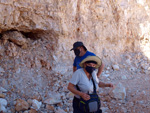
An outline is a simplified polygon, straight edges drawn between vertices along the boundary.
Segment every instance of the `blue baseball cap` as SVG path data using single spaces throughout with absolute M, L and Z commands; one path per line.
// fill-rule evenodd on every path
M 83 46 L 86 51 L 87 49 L 82 42 L 78 41 L 74 43 L 73 46 L 73 47 L 70 51 L 74 50 L 78 47 L 79 47 Z

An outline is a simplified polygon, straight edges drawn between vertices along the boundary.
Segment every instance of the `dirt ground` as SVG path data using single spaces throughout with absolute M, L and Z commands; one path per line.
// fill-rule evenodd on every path
M 121 71 L 116 71 L 112 73 L 111 72 L 111 76 L 115 76 L 114 78 L 109 81 L 107 80 L 109 79 L 102 76 L 101 79 L 102 81 L 114 83 L 112 84 L 116 85 L 119 83 L 121 83 L 126 89 L 126 95 L 125 100 L 121 100 L 115 99 L 112 95 L 112 89 L 106 89 L 108 88 L 103 89 L 103 93 L 100 95 L 102 103 L 102 108 L 104 113 L 149 113 L 150 111 L 150 84 L 149 86 L 150 80 L 150 75 L 148 74 L 141 74 L 131 73 L 124 70 L 119 70 Z M 126 78 L 124 79 L 121 78 L 121 76 L 126 76 Z

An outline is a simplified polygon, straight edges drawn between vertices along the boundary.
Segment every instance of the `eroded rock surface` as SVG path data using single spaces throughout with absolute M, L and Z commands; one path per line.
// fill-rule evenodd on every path
M 74 42 L 78 40 L 82 41 L 89 50 L 100 56 L 105 66 L 104 70 L 99 79 L 102 81 L 111 82 L 117 86 L 118 82 L 122 84 L 123 92 L 119 92 L 116 86 L 116 91 L 112 89 L 100 89 L 98 93 L 100 95 L 102 103 L 102 108 L 105 113 L 138 113 L 136 112 L 145 113 L 150 112 L 149 101 L 149 97 L 150 91 L 149 87 L 150 77 L 149 79 L 150 71 L 150 19 L 150 2 L 142 0 L 97 0 L 92 1 L 90 0 L 37 0 L 32 1 L 30 0 L 0 0 L 0 64 L 0 98 L 8 103 L 4 105 L 0 104 L 0 112 L 13 113 L 17 111 L 25 113 L 37 113 L 35 112 L 52 113 L 57 112 L 72 113 L 72 104 L 73 94 L 67 90 L 67 86 L 72 73 L 72 67 L 74 55 L 70 50 Z M 113 96 L 113 92 L 117 93 L 120 96 Z M 20 98 L 25 104 L 17 101 Z

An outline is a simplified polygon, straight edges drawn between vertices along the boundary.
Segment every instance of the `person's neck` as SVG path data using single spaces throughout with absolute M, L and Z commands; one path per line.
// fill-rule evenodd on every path
M 91 76 L 86 70 L 84 67 L 84 71 L 89 80 L 90 80 Z
M 83 51 L 81 55 L 82 56 L 84 56 L 85 55 L 87 51 Z

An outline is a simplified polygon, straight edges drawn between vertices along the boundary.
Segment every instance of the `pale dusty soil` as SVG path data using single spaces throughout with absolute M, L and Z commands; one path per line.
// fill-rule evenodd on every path
M 120 83 L 119 82 L 123 84 L 123 85 L 126 89 L 126 98 L 124 101 L 120 100 L 115 100 L 111 94 L 111 89 L 106 89 L 108 88 L 103 89 L 104 93 L 104 94 L 101 95 L 102 105 L 102 107 L 110 108 L 108 109 L 104 109 L 104 113 L 149 113 L 150 111 L 150 76 L 149 74 L 135 74 L 137 73 L 132 74 L 128 72 L 119 70 L 121 71 L 116 72 L 118 71 L 113 72 L 111 76 L 114 76 L 114 79 L 112 79 L 109 81 L 116 85 L 116 84 Z M 122 80 L 121 77 L 122 75 L 126 75 L 127 79 L 126 80 Z M 106 78 L 102 77 L 101 77 L 103 81 L 108 81 Z

